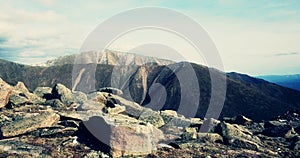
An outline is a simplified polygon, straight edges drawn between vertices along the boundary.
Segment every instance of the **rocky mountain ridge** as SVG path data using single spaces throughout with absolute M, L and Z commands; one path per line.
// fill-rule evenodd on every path
M 0 157 L 6 157 L 10 156 L 17 157 L 128 157 L 239 157 L 295 157 L 300 156 L 300 111 L 291 111 L 275 118 L 270 121 L 256 122 L 241 115 L 234 117 L 225 117 L 219 120 L 208 118 L 203 119 L 195 118 L 187 118 L 171 110 L 154 111 L 122 98 L 121 90 L 103 88 L 96 92 L 88 94 L 71 90 L 59 83 L 52 87 L 37 87 L 33 92 L 29 91 L 23 83 L 19 82 L 13 87 L 0 78 L 0 108 L 0 129 L 1 133 L 0 142 Z
M 127 53 L 116 51 L 105 49 L 105 50 L 98 52 L 100 51 L 92 51 L 84 52 L 80 54 L 77 54 L 62 56 L 52 60 L 48 60 L 46 63 L 41 65 L 42 66 L 55 66 L 69 64 L 74 64 L 76 59 L 77 58 L 81 58 L 80 59 L 85 61 L 85 64 L 92 63 L 104 64 L 109 65 L 116 65 L 120 66 L 129 65 L 142 65 L 146 63 L 151 63 L 157 65 L 166 65 L 176 63 L 174 62 L 166 59 L 162 59 L 154 57 L 145 56 L 132 53 Z
M 300 92 L 290 89 L 259 79 L 246 75 L 235 73 L 230 73 L 226 74 L 217 70 L 191 63 L 184 62 L 167 65 L 157 65 L 153 64 L 143 65 L 130 65 L 124 66 L 101 64 L 93 65 L 95 68 L 95 88 L 99 89 L 103 87 L 110 87 L 114 84 L 114 87 L 130 93 L 127 93 L 123 97 L 131 100 L 144 106 L 158 99 L 151 99 L 150 94 L 150 87 L 154 84 L 159 83 L 166 89 L 166 97 L 165 104 L 161 107 L 157 106 L 152 109 L 169 110 L 177 110 L 181 101 L 181 86 L 177 76 L 173 70 L 184 73 L 188 71 L 187 66 L 193 67 L 200 91 L 199 106 L 195 117 L 203 118 L 204 117 L 210 102 L 211 92 L 211 81 L 210 72 L 214 74 L 222 81 L 227 83 L 226 98 L 224 106 L 222 110 L 221 117 L 227 116 L 232 117 L 240 114 L 257 121 L 270 119 L 289 110 L 300 110 Z M 15 84 L 19 81 L 23 82 L 30 91 L 34 91 L 37 87 L 52 87 L 59 83 L 63 84 L 70 89 L 73 87 L 72 80 L 74 65 L 69 64 L 46 67 L 23 65 L 1 60 L 0 65 L 2 69 L 0 72 L 0 77 L 10 84 Z M 78 85 L 81 85 L 81 90 L 87 93 L 90 88 L 82 84 L 88 82 L 89 77 L 92 72 L 86 71 Z M 190 105 L 191 100 L 184 100 L 184 107 Z M 187 93 L 185 95 L 195 95 L 197 94 Z M 127 95 L 129 94 L 133 97 L 130 99 Z M 191 86 L 193 89 L 198 87 Z M 86 87 L 87 91 L 82 90 Z M 112 75 L 114 71 L 115 76 Z

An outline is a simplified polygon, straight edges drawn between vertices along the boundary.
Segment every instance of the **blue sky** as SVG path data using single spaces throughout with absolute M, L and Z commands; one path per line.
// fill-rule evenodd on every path
M 220 53 L 226 71 L 235 71 L 253 75 L 276 74 L 289 74 L 300 73 L 300 47 L 299 43 L 300 39 L 300 1 L 294 0 L 278 1 L 280 0 L 255 0 L 251 1 L 241 0 L 205 0 L 183 1 L 172 0 L 158 1 L 141 1 L 133 0 L 111 1 L 104 1 L 94 0 L 88 1 L 46 0 L 8 1 L 0 0 L 2 5 L 0 7 L 0 58 L 28 64 L 33 64 L 45 62 L 46 60 L 67 54 L 78 53 L 81 45 L 88 33 L 103 21 L 116 14 L 129 9 L 146 6 L 153 6 L 164 7 L 176 10 L 185 14 L 192 18 L 203 26 L 208 32 L 215 43 Z M 115 49 L 126 51 L 128 43 L 120 42 L 115 47 Z

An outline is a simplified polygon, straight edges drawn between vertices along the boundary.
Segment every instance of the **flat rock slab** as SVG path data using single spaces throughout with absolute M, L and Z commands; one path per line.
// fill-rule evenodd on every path
M 33 131 L 39 128 L 51 127 L 52 126 L 58 122 L 60 118 L 58 114 L 51 112 L 44 112 L 39 115 L 21 119 L 10 123 L 1 127 L 2 136 L 5 137 L 12 137 L 29 132 Z
M 25 143 L 17 139 L 13 138 L 13 139 L 0 140 L 0 157 L 3 157 L 8 156 L 4 154 L 4 153 L 17 155 L 21 157 L 35 157 L 46 156 L 42 153 L 46 151 L 46 149 L 40 146 L 37 146 Z

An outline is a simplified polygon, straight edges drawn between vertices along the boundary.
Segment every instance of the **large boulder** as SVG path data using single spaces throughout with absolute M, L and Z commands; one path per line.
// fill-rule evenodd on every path
M 26 104 L 27 103 L 29 103 L 29 100 L 24 96 L 19 95 L 15 94 L 11 94 L 9 97 L 8 108 L 12 108 L 19 107 Z
M 34 94 L 42 98 L 51 99 L 51 96 L 52 88 L 48 87 L 38 87 L 33 91 L 33 95 Z
M 265 128 L 262 133 L 263 134 L 270 137 L 283 137 L 287 138 L 295 134 L 295 132 L 292 126 L 286 124 L 278 121 L 267 121 L 264 126 Z
M 220 124 L 221 128 L 220 134 L 223 136 L 224 142 L 224 143 L 229 144 L 236 147 L 249 149 L 254 150 L 258 150 L 260 141 L 258 137 L 254 136 L 253 135 L 250 131 L 236 124 L 231 124 L 223 122 Z
M 179 116 L 175 111 L 169 110 L 164 110 L 166 111 L 161 111 L 160 114 L 162 118 L 165 123 L 164 127 L 165 126 L 172 126 L 181 127 L 186 128 L 184 127 L 189 127 L 191 124 L 192 123 L 190 119 L 188 119 L 183 116 Z
M 61 84 L 57 84 L 53 87 L 52 92 L 53 98 L 58 99 L 67 106 L 69 106 L 73 103 L 74 103 L 72 92 L 72 91 L 63 85 Z
M 125 112 L 129 115 L 133 117 L 138 119 L 141 115 L 144 109 L 143 107 L 136 103 L 132 101 L 127 100 L 119 96 L 107 93 L 104 93 L 104 95 L 107 99 L 108 101 L 109 99 L 110 104 L 118 104 L 122 106 L 125 106 Z M 105 104 L 108 106 L 112 106 L 113 105 L 108 105 L 108 103 Z
M 144 109 L 139 117 L 139 120 L 144 121 L 142 122 L 150 123 L 154 126 L 158 128 L 164 125 L 165 124 L 163 119 L 159 113 L 159 112 L 154 111 L 148 108 L 144 108 Z
M 80 104 L 85 103 L 83 102 L 87 101 L 87 95 L 85 93 L 78 91 L 74 91 L 76 92 L 72 92 L 74 93 L 72 94 L 74 102 Z
M 13 87 L 8 84 L 0 78 L 0 108 L 4 107 L 8 102 L 9 100 L 9 96 Z
M 23 82 L 18 82 L 14 87 L 14 89 L 12 93 L 18 94 L 23 96 L 27 98 L 31 104 L 41 104 L 45 102 L 45 99 L 42 98 L 34 94 L 29 92 L 29 91 Z
M 56 113 L 52 112 L 44 112 L 37 115 L 32 115 L 31 117 L 27 117 L 19 120 L 14 121 L 5 125 L 1 127 L 1 132 L 3 137 L 11 137 L 15 136 L 29 132 L 33 131 L 39 128 L 41 128 L 50 127 L 58 122 L 60 117 Z
M 156 150 L 158 142 L 163 137 L 163 133 L 158 129 L 148 123 L 146 124 L 141 123 L 140 121 L 136 119 L 122 114 L 116 115 L 108 115 L 96 116 L 92 117 L 87 121 L 84 124 L 88 127 L 89 131 L 101 141 L 110 147 L 110 154 L 114 157 L 131 156 L 146 155 Z

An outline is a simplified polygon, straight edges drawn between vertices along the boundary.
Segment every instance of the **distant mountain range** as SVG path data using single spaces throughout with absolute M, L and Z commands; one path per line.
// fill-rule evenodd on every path
M 276 84 L 293 89 L 300 91 L 300 74 L 297 74 L 293 75 L 273 75 L 263 76 L 259 76 L 259 78 L 261 78 L 270 82 L 276 83 Z
M 254 120 L 268 120 L 289 110 L 300 109 L 300 92 L 298 91 L 283 87 L 273 83 L 246 75 L 237 73 L 230 73 L 226 74 L 218 70 L 209 68 L 208 67 L 192 63 L 184 62 L 175 63 L 171 61 L 151 57 L 139 56 L 131 54 L 127 55 L 123 53 L 110 51 L 101 55 L 98 61 L 100 63 L 96 65 L 96 71 L 95 75 L 96 81 L 96 88 L 109 87 L 113 81 L 111 80 L 113 71 L 117 70 L 117 77 L 120 82 L 113 84 L 124 91 L 128 87 L 134 101 L 143 105 L 147 104 L 152 101 L 149 92 L 150 86 L 154 83 L 159 83 L 165 87 L 167 96 L 165 104 L 161 109 L 168 109 L 177 110 L 181 100 L 181 90 L 179 81 L 173 70 L 179 72 L 183 72 L 187 71 L 187 66 L 191 65 L 194 70 L 197 77 L 200 90 L 200 105 L 197 111 L 196 117 L 203 118 L 207 111 L 211 95 L 211 84 L 210 71 L 221 81 L 227 80 L 227 91 L 225 103 L 220 117 L 229 116 L 234 116 L 241 114 L 246 116 Z M 75 56 L 69 56 L 60 58 L 48 62 L 46 66 L 31 66 L 19 64 L 3 60 L 0 60 L 0 77 L 10 84 L 15 84 L 19 81 L 24 82 L 27 87 L 32 91 L 39 86 L 47 86 L 51 87 L 58 83 L 65 84 L 68 88 L 72 88 L 72 73 Z M 98 60 L 97 58 L 87 56 L 82 59 L 88 61 Z M 189 100 L 183 101 L 187 107 L 191 104 Z M 89 78 L 83 78 L 81 82 L 87 82 Z M 198 97 L 191 92 L 187 95 Z M 123 86 L 121 85 L 129 85 L 129 87 Z M 81 61 L 75 61 L 80 64 Z M 148 64 L 144 64 L 146 61 Z
M 106 49 L 106 50 L 100 52 L 96 51 L 91 51 L 80 54 L 80 58 L 84 61 L 85 65 L 87 63 L 94 63 L 110 65 L 142 65 L 145 63 L 152 63 L 158 65 L 166 65 L 176 63 L 170 60 L 162 59 L 160 59 L 155 57 L 151 57 L 129 53 L 125 53 L 117 51 L 114 51 Z M 78 54 L 72 54 L 74 55 L 70 55 L 62 56 L 52 60 L 48 60 L 46 63 L 41 65 L 42 66 L 53 66 L 69 64 L 73 64 L 78 56 Z

